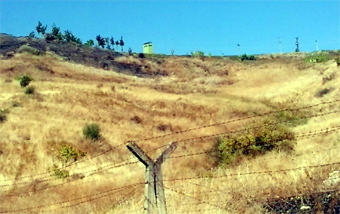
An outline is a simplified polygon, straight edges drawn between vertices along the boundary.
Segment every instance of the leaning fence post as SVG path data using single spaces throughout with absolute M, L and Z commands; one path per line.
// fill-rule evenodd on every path
M 162 174 L 161 167 L 162 163 L 166 160 L 177 147 L 177 142 L 172 142 L 162 153 L 154 162 L 136 143 L 132 142 L 128 142 L 126 146 L 146 167 L 145 184 L 145 196 L 144 209 L 147 214 L 166 214 L 167 212 L 166 207 L 166 203 L 163 184 Z

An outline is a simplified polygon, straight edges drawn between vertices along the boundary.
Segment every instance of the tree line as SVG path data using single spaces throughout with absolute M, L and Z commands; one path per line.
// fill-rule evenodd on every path
M 52 32 L 50 33 L 46 33 L 47 27 L 47 25 L 43 26 L 43 25 L 39 20 L 38 24 L 35 29 L 37 33 L 43 37 L 48 38 L 52 40 L 57 40 L 61 41 L 72 42 L 83 45 L 89 47 L 95 46 L 94 40 L 91 39 L 87 41 L 83 44 L 80 38 L 76 37 L 72 32 L 68 30 L 64 31 L 64 35 L 62 32 L 59 27 L 57 27 L 54 23 L 52 26 Z M 121 48 L 121 52 L 123 52 L 123 48 L 125 44 L 125 43 L 122 36 L 119 40 L 115 40 L 111 35 L 110 39 L 109 37 L 103 37 L 99 35 L 96 36 L 97 45 L 96 43 L 97 48 L 98 47 L 105 48 L 111 50 L 118 50 L 118 46 L 122 47 Z M 32 38 L 36 38 L 35 33 L 35 31 L 32 31 L 28 36 Z M 129 49 L 130 53 L 131 49 Z

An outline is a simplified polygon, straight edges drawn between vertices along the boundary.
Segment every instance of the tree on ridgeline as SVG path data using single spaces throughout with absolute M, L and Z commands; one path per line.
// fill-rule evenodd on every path
M 120 42 L 117 40 L 115 43 L 117 49 L 118 51 L 118 47 L 120 44 Z
M 106 49 L 111 50 L 110 43 L 110 38 L 107 37 L 103 40 L 105 40 L 106 48 Z
M 28 37 L 33 38 L 35 38 L 35 34 L 33 30 L 31 33 L 29 33 Z
M 38 21 L 38 26 L 37 24 L 36 30 L 38 33 L 39 34 L 45 35 L 47 27 L 47 25 L 45 26 L 44 27 L 40 21 Z
M 62 39 L 63 41 L 63 37 L 60 30 L 60 27 L 57 27 L 54 23 L 52 26 L 52 33 L 57 39 L 61 41 Z
M 116 50 L 114 48 L 115 42 L 113 37 L 111 35 L 110 42 L 111 46 L 112 44 L 112 50 Z
M 74 42 L 78 44 L 82 44 L 82 40 L 81 42 L 80 38 L 75 37 L 70 31 L 66 30 L 64 36 L 65 40 L 68 42 Z
M 121 52 L 123 52 L 124 41 L 123 40 L 122 35 L 119 43 L 119 44 L 121 47 Z
M 97 36 L 96 37 L 96 38 L 98 45 L 99 46 L 103 48 L 104 48 L 105 44 L 105 39 L 99 35 Z
M 94 45 L 94 41 L 91 39 L 87 41 L 84 45 L 88 47 L 92 47 Z

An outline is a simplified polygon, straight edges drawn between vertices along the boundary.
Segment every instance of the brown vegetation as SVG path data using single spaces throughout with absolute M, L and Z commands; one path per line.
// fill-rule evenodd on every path
M 10 109 L 1 125 L 1 173 L 0 177 L 1 191 L 1 211 L 22 210 L 17 212 L 50 212 L 80 213 L 85 210 L 89 213 L 117 213 L 121 212 L 142 213 L 143 199 L 144 165 L 129 162 L 137 161 L 125 147 L 124 143 L 130 140 L 138 140 L 179 132 L 183 133 L 150 140 L 138 141 L 138 145 L 153 157 L 157 156 L 168 142 L 179 141 L 179 147 L 163 165 L 164 181 L 169 213 L 197 212 L 202 213 L 258 213 L 267 211 L 264 205 L 272 207 L 276 198 L 284 200 L 293 196 L 305 196 L 324 191 L 322 183 L 332 171 L 340 169 L 338 164 L 319 166 L 339 161 L 339 131 L 334 131 L 314 136 L 296 138 L 296 143 L 292 152 L 271 151 L 250 158 L 244 157 L 238 163 L 222 168 L 211 150 L 215 148 L 218 133 L 237 131 L 257 122 L 261 115 L 271 111 L 282 112 L 275 114 L 275 122 L 287 123 L 288 132 L 298 136 L 339 125 L 338 113 L 310 116 L 339 110 L 339 101 L 307 108 L 299 114 L 283 113 L 285 108 L 299 108 L 338 99 L 340 93 L 338 68 L 334 61 L 306 67 L 301 66 L 302 59 L 282 56 L 263 58 L 250 62 L 241 62 L 227 59 L 171 57 L 160 60 L 135 58 L 130 56 L 114 56 L 109 65 L 117 65 L 107 70 L 70 62 L 50 51 L 38 56 L 23 52 L 1 60 L 0 100 L 2 109 Z M 86 152 L 87 156 L 63 164 L 55 154 L 64 142 L 78 151 Z M 101 139 L 94 141 L 83 137 L 82 128 L 88 123 L 96 123 L 100 126 Z M 24 94 L 16 78 L 25 74 L 32 76 L 35 93 L 30 96 Z M 143 73 L 152 78 L 141 78 L 121 73 L 126 68 L 140 68 Z M 54 171 L 66 169 L 70 175 L 60 180 L 48 174 L 51 167 Z M 246 118 L 251 118 L 190 131 L 185 130 L 211 124 Z M 203 152 L 207 153 L 183 157 L 174 157 Z M 215 135 L 208 138 L 198 139 L 207 135 Z M 112 167 L 126 163 L 131 163 L 120 167 Z M 282 172 L 263 173 L 270 170 Z M 302 117 L 309 118 L 300 123 Z M 182 177 L 195 179 L 181 180 Z M 98 53 L 102 58 L 107 55 Z M 128 66 L 120 68 L 118 64 Z M 297 169 L 305 166 L 317 166 Z M 106 192 L 113 189 L 117 192 Z M 326 191 L 339 190 L 335 188 Z M 38 208 L 25 210 L 30 207 Z

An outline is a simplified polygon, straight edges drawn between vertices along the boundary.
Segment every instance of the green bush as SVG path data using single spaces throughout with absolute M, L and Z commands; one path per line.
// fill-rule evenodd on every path
M 320 52 L 322 53 L 313 53 L 305 57 L 305 62 L 311 62 L 320 63 L 325 62 L 331 60 L 331 58 L 329 54 L 324 52 Z
M 65 163 L 67 163 L 69 159 L 74 159 L 75 162 L 79 157 L 80 157 L 88 155 L 85 153 L 87 152 L 83 152 L 79 150 L 75 149 L 71 146 L 64 143 L 63 143 L 60 148 L 59 152 L 60 153 L 56 156 L 60 159 Z
M 30 86 L 26 88 L 24 92 L 26 94 L 33 94 L 35 90 L 36 89 L 32 86 Z
M 69 171 L 67 170 L 63 170 L 59 169 L 59 167 L 58 166 L 54 164 L 51 168 L 50 166 L 50 170 L 54 175 L 55 176 L 58 178 L 65 178 L 69 176 Z
M 256 60 L 255 56 L 253 55 L 249 55 L 243 54 L 243 55 L 238 58 L 242 61 L 247 60 Z
M 138 56 L 140 58 L 145 58 L 145 54 L 143 53 L 139 53 Z
M 204 52 L 202 51 L 194 51 L 196 52 L 191 52 L 191 56 L 194 57 L 198 57 L 196 58 L 203 57 L 204 57 Z
M 21 87 L 25 87 L 29 85 L 29 83 L 34 79 L 30 77 L 30 76 L 26 74 L 18 78 L 19 82 Z
M 287 127 L 283 125 L 279 124 L 270 124 L 276 121 L 270 118 L 266 118 L 261 121 L 254 123 L 252 126 L 248 125 L 246 131 L 232 134 L 226 138 L 219 138 L 216 145 L 218 152 L 218 161 L 220 165 L 224 166 L 228 164 L 236 163 L 240 162 L 243 158 L 248 157 L 254 157 L 258 155 L 265 154 L 266 152 L 274 150 L 279 151 L 285 151 L 289 152 L 293 150 L 296 140 L 293 132 L 289 131 Z
M 31 47 L 27 45 L 22 45 L 18 50 L 19 54 L 20 53 L 26 52 L 33 55 L 42 55 L 42 52 L 38 50 L 35 48 Z
M 84 126 L 83 131 L 83 133 L 84 137 L 92 140 L 95 141 L 99 139 L 100 139 L 101 135 L 100 132 L 100 128 L 98 124 L 92 123 L 93 124 L 88 124 Z

